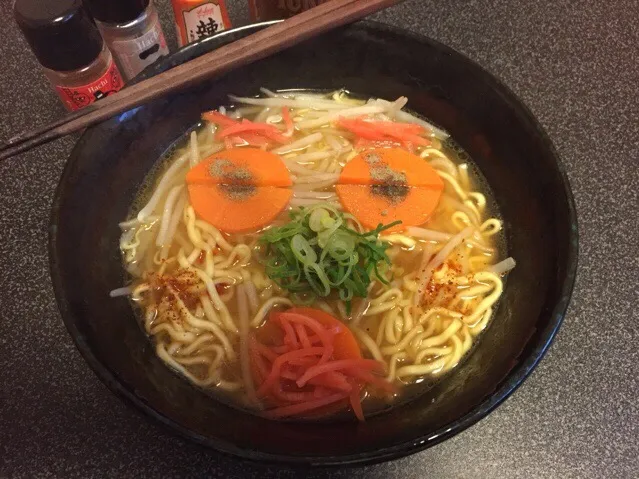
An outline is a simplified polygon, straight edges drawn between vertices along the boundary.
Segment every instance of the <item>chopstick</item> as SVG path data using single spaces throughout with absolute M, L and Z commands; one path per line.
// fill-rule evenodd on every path
M 204 80 L 216 77 L 233 69 L 246 65 L 320 34 L 362 18 L 370 14 L 401 2 L 403 0 L 331 0 L 283 21 L 272 25 L 262 30 L 224 46 L 148 79 L 128 87 L 95 103 L 42 127 L 21 133 L 13 137 L 0 147 L 0 160 L 22 153 L 35 147 L 90 126 L 167 94 L 183 90 Z

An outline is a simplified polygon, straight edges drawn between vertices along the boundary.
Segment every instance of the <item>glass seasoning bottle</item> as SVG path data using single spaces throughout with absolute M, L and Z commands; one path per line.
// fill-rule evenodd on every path
M 297 14 L 326 2 L 327 0 L 249 0 L 249 5 L 252 22 L 264 21 L 289 18 Z
M 110 50 L 113 54 L 123 76 L 128 81 L 160 57 L 169 53 L 164 34 L 159 19 L 157 11 L 151 0 L 85 0 Z
M 80 0 L 17 0 L 14 6 L 14 14 L 18 24 L 32 50 L 43 68 L 44 73 L 68 110 L 77 110 L 121 89 L 123 82 L 118 69 L 96 26 Z
M 172 0 L 177 32 L 178 42 L 180 46 L 193 42 L 230 28 L 231 24 L 226 7 L 225 0 Z

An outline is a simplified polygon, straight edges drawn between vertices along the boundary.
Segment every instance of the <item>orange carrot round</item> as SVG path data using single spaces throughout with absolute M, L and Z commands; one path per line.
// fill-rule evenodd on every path
M 392 180 L 402 181 L 406 186 L 415 187 L 427 187 L 440 192 L 444 187 L 443 181 L 434 169 L 423 159 L 400 148 L 382 148 L 361 153 L 346 164 L 341 173 L 338 183 L 342 184 L 370 185 L 387 183 Z
M 224 232 L 233 233 L 254 231 L 268 224 L 285 209 L 292 195 L 292 191 L 286 187 L 292 184 L 287 168 L 277 155 L 256 148 L 232 148 L 211 156 L 190 170 L 185 176 L 191 203 L 197 215 L 201 218 Z
M 292 191 L 288 189 L 272 187 L 260 187 L 236 185 L 221 185 L 189 184 L 188 189 L 191 203 L 197 216 L 224 232 L 229 233 L 239 233 L 255 231 L 271 223 L 287 206 L 292 195 Z
M 428 220 L 436 208 L 444 186 L 443 182 L 435 170 L 423 159 L 404 150 L 396 148 L 386 148 L 366 151 L 353 159 L 343 168 L 336 190 L 341 203 L 345 210 L 356 216 L 365 227 L 373 229 L 379 225 L 399 221 L 403 222 L 387 232 L 399 231 L 409 226 L 421 225 Z
M 344 209 L 354 215 L 366 228 L 373 229 L 379 225 L 399 221 L 403 222 L 385 231 L 392 232 L 400 231 L 409 226 L 416 226 L 425 223 L 432 215 L 440 199 L 441 192 L 425 188 L 415 187 L 407 187 L 400 202 L 389 198 L 385 195 L 372 193 L 370 186 L 358 185 L 336 185 L 336 192 Z
M 245 148 L 233 148 L 216 153 L 202 161 L 185 175 L 187 184 L 201 183 L 206 184 L 243 184 L 259 186 L 287 187 L 293 185 L 287 167 L 277 155 L 258 148 L 243 147 Z

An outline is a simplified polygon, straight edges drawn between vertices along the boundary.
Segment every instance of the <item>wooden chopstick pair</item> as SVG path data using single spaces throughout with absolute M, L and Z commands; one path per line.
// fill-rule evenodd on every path
M 266 57 L 312 37 L 357 20 L 378 11 L 401 2 L 403 0 L 332 0 L 208 53 L 153 77 L 128 87 L 93 104 L 45 126 L 16 135 L 0 147 L 0 160 L 19 154 L 45 143 L 105 120 L 115 115 L 170 93 L 182 90 L 190 86 Z

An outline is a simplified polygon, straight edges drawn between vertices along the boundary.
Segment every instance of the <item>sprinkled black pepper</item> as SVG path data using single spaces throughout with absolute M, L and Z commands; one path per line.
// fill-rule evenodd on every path
M 219 187 L 225 195 L 230 199 L 236 201 L 242 201 L 246 200 L 257 193 L 257 188 L 255 185 L 245 184 L 220 184 Z
M 228 160 L 221 158 L 215 161 L 210 165 L 209 170 L 210 176 L 220 177 L 222 181 L 219 186 L 224 195 L 230 199 L 236 201 L 242 201 L 246 200 L 252 196 L 257 192 L 257 187 L 251 183 L 253 176 L 249 170 L 243 167 L 237 166 Z
M 409 188 L 407 184 L 407 178 L 405 173 L 393 170 L 390 166 L 382 161 L 379 155 L 370 152 L 364 159 L 369 166 L 371 178 L 379 183 L 371 186 L 371 190 L 372 194 L 383 197 L 391 203 L 395 204 L 404 200 L 409 192 Z

